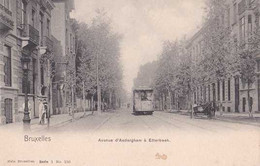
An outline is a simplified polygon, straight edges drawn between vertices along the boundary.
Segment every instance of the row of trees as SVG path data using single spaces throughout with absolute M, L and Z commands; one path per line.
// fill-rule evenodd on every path
M 238 41 L 237 37 L 232 31 L 229 25 L 224 14 L 227 10 L 226 0 L 208 0 L 207 2 L 205 22 L 201 31 L 202 38 L 201 51 L 199 58 L 194 58 L 190 56 L 190 51 L 184 47 L 188 45 L 188 41 L 185 38 L 179 41 L 172 42 L 168 41 L 164 42 L 163 46 L 163 50 L 158 59 L 158 66 L 153 83 L 154 88 L 156 91 L 157 98 L 161 103 L 162 109 L 172 109 L 172 105 L 175 105 L 179 109 L 181 105 L 191 108 L 193 98 L 193 94 L 199 85 L 208 85 L 210 82 L 221 81 L 236 75 L 240 77 L 242 82 L 247 84 L 248 104 L 250 101 L 250 84 L 254 84 L 256 77 L 256 54 L 259 50 L 260 41 L 259 24 L 259 20 L 257 19 L 254 25 L 256 25 L 252 31 L 248 36 L 248 40 Z M 257 6 L 254 12 L 256 18 L 259 18 L 259 6 Z M 249 104 L 249 112 L 252 113 L 252 108 Z M 181 99 L 184 103 L 179 102 Z
M 76 29 L 76 76 L 75 78 L 76 82 L 77 96 L 85 101 L 87 99 L 91 101 L 93 106 L 93 101 L 97 101 L 97 105 L 94 105 L 94 107 L 98 107 L 102 105 L 108 108 L 115 108 L 116 104 L 120 104 L 120 101 L 124 93 L 122 85 L 122 67 L 120 61 L 120 43 L 122 36 L 112 31 L 110 19 L 106 17 L 106 14 L 102 11 L 97 11 L 97 17 L 94 18 L 91 24 L 79 23 L 75 23 Z

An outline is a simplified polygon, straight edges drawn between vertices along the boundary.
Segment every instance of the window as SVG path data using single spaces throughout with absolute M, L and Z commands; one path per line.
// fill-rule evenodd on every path
M 250 15 L 248 15 L 248 35 L 251 36 L 253 27 L 252 26 L 252 16 Z
M 222 101 L 225 101 L 225 81 L 223 79 L 222 84 Z
M 208 101 L 210 101 L 210 95 L 211 97 L 210 92 L 210 85 L 208 85 Z
M 233 5 L 233 23 L 235 24 L 236 23 L 237 13 L 237 4 L 235 2 Z
M 203 86 L 203 102 L 206 102 L 206 95 L 207 89 L 206 91 L 206 86 Z
M 2 5 L 6 6 L 4 7 L 10 10 L 10 4 L 9 0 L 4 0 L 4 4 Z
M 220 100 L 220 81 L 218 81 L 217 84 L 217 96 L 219 102 Z
M 232 100 L 231 99 L 231 86 L 230 88 L 231 84 L 230 79 L 228 81 L 228 101 Z
M 50 21 L 51 20 L 47 19 L 47 35 L 49 38 L 50 34 Z
M 143 91 L 142 93 L 141 91 L 141 101 L 152 101 L 152 93 L 147 91 Z
M 203 100 L 202 101 L 203 98 L 203 87 L 201 85 L 200 90 L 200 96 L 202 102 Z
M 44 69 L 42 64 L 40 68 L 41 78 L 41 85 L 44 86 Z
M 252 88 L 253 83 L 254 82 L 250 81 L 248 83 L 249 88 Z
M 260 60 L 258 60 L 257 63 L 257 72 L 260 72 Z
M 35 83 L 36 77 L 35 79 L 36 73 L 36 60 L 34 57 L 32 60 L 33 65 L 32 63 L 32 73 L 31 71 L 32 78 L 32 92 L 31 90 L 32 94 L 35 94 Z
M 231 112 L 231 107 L 227 107 L 227 112 Z
M 244 42 L 245 38 L 245 17 L 242 17 L 240 20 L 240 41 L 243 42 Z
M 21 18 L 22 16 L 21 20 L 23 25 L 26 24 L 26 16 L 27 18 L 26 13 L 26 9 L 27 5 L 23 0 L 21 6 L 22 13 L 20 14 L 22 14 Z
M 235 49 L 236 52 L 238 48 L 237 45 L 238 47 L 238 41 L 236 33 L 233 37 L 233 38 Z
M 35 27 L 35 10 L 32 10 L 32 17 L 31 15 L 32 19 L 32 26 Z
M 43 13 L 40 12 L 40 38 L 42 42 L 43 38 L 43 35 L 44 37 L 43 30 L 44 28 L 43 23 L 44 25 L 43 20 L 44 22 L 44 17 Z
M 198 103 L 196 101 L 196 93 L 195 91 L 193 97 L 194 95 L 194 104 Z
M 199 87 L 197 87 L 197 99 L 199 103 L 200 99 L 200 96 L 199 91 L 200 93 Z
M 4 115 L 6 118 L 6 124 L 12 123 L 13 121 L 13 115 L 12 106 L 13 104 L 12 99 L 8 98 L 7 97 L 4 101 Z
M 5 45 L 4 48 L 4 55 L 5 53 L 4 58 L 4 78 L 5 86 L 7 86 L 11 87 L 12 86 L 11 82 L 12 82 L 11 76 L 12 78 L 11 72 L 12 74 L 11 67 L 11 47 Z

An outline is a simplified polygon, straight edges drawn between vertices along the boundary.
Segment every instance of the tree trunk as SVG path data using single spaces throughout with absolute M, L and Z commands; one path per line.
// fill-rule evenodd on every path
M 169 100 L 170 104 L 169 102 L 169 111 L 173 110 L 172 109 L 172 98 L 170 88 L 169 88 L 168 92 Z
M 86 113 L 85 109 L 86 111 L 86 104 L 85 101 L 86 103 L 85 92 L 85 84 L 84 86 L 85 83 L 83 81 L 83 105 L 84 117 Z
M 248 103 L 249 117 L 252 117 L 252 102 L 250 98 L 250 91 L 249 84 L 250 84 L 248 80 L 248 82 L 247 85 L 248 83 L 247 88 L 247 93 Z
M 161 110 L 164 111 L 164 96 L 162 92 L 161 99 Z
M 56 112 L 56 114 L 60 114 L 61 111 L 60 111 L 60 88 L 57 89 L 57 107 L 58 107 L 58 113 Z M 56 109 L 56 108 L 55 108 Z M 57 111 L 57 110 L 56 111 Z
M 161 110 L 165 111 L 166 100 L 165 99 L 165 94 L 163 92 L 163 98 L 162 96 L 163 100 L 163 109 Z
M 112 100 L 112 94 L 110 90 L 109 95 L 109 109 L 111 109 L 111 106 L 112 102 L 111 104 Z
M 74 118 L 74 106 L 75 108 L 74 103 L 74 87 L 73 85 L 71 90 L 72 96 L 72 111 L 71 109 L 72 115 L 73 120 Z
M 189 104 L 190 114 L 190 118 L 193 118 L 194 111 L 193 113 L 194 110 L 193 109 L 193 92 L 191 87 L 189 87 Z
M 180 108 L 179 103 L 180 105 L 179 100 L 179 95 L 177 93 L 177 110 L 180 111 Z
M 91 101 L 91 106 L 92 114 L 94 114 L 94 96 L 92 94 Z

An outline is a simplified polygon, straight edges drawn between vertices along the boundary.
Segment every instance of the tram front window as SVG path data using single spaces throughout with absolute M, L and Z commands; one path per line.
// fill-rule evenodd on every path
M 141 93 L 141 101 L 151 101 L 152 99 L 152 93 L 144 91 L 142 92 Z

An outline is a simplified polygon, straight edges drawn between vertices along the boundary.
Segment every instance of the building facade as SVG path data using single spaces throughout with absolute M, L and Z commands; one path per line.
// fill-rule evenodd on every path
M 231 76 L 223 80 L 217 80 L 213 78 L 206 82 L 201 83 L 195 87 L 193 97 L 193 103 L 199 103 L 209 101 L 215 101 L 222 104 L 221 110 L 224 112 L 249 112 L 247 95 L 248 89 L 247 84 L 241 81 L 238 73 L 235 73 Z M 247 47 L 248 40 L 249 40 L 255 28 L 259 27 L 259 16 L 258 12 L 259 8 L 259 0 L 228 0 L 226 9 L 222 16 L 219 16 L 221 22 L 225 27 L 230 29 L 233 40 L 241 46 Z M 202 54 L 203 44 L 203 34 L 206 27 L 202 27 L 190 40 L 186 48 L 191 58 L 195 65 L 197 65 L 204 58 Z M 252 109 L 253 112 L 257 112 L 260 111 L 260 80 L 258 74 L 260 70 L 260 55 L 256 55 L 257 67 L 257 78 L 255 82 L 249 85 L 249 91 L 251 98 L 253 102 Z
M 16 26 L 16 1 L 1 1 L 0 2 L 0 101 L 1 105 L 0 124 L 7 123 L 11 123 L 18 120 L 18 103 L 19 81 L 19 67 L 20 63 L 18 49 L 16 40 L 16 35 L 17 31 Z
M 25 92 L 25 88 L 28 87 L 28 98 L 30 118 L 39 118 L 39 110 L 38 106 L 41 99 L 50 100 L 52 92 L 50 87 L 51 69 L 50 61 L 49 57 L 53 57 L 53 37 L 51 31 L 51 27 L 52 11 L 55 7 L 52 0 L 0 0 L 0 28 L 1 32 L 0 43 L 0 95 L 1 110 L 0 123 L 4 124 L 22 121 L 24 114 Z M 28 76 L 28 84 L 25 84 L 24 78 L 24 74 L 22 66 L 22 57 L 26 56 L 30 58 Z
M 52 21 L 52 25 L 51 30 L 53 35 L 60 43 L 60 51 L 59 55 L 55 58 L 56 62 L 56 73 L 53 82 L 53 106 L 54 114 L 67 113 L 69 112 L 71 108 L 75 105 L 76 101 L 75 96 L 75 85 L 76 81 L 75 76 L 75 35 L 75 30 L 73 26 L 73 22 L 74 20 L 70 17 L 70 13 L 74 10 L 74 0 L 53 0 L 55 7 L 53 11 Z

